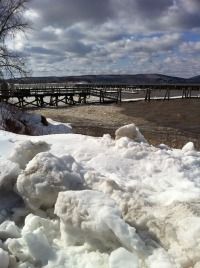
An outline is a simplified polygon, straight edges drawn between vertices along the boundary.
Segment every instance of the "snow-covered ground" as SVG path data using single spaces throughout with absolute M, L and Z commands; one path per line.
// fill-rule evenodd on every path
M 0 268 L 16 267 L 21 268 L 35 268 L 43 267 L 48 268 L 154 268 L 188 267 L 200 268 L 200 152 L 196 151 L 192 143 L 188 143 L 180 150 L 161 145 L 157 148 L 150 145 L 134 125 L 130 125 L 119 129 L 116 133 L 116 141 L 108 135 L 98 138 L 69 133 L 40 136 L 31 136 L 19 135 L 0 130 Z

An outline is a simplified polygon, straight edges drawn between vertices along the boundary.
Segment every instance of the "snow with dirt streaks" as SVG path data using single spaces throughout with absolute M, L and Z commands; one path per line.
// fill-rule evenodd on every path
M 147 142 L 135 125 L 131 124 L 123 127 L 116 131 L 116 141 L 108 135 L 98 138 L 73 134 L 59 134 L 43 136 L 26 136 L 0 131 L 0 253 L 0 263 L 2 268 L 52 268 L 56 267 L 67 268 L 155 268 L 160 267 L 165 268 L 200 267 L 200 152 L 196 151 L 193 144 L 189 142 L 181 149 L 172 149 L 164 145 L 153 147 Z

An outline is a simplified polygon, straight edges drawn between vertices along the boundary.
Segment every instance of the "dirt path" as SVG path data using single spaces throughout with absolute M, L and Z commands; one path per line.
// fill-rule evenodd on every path
M 121 126 L 126 124 L 135 123 L 139 128 L 149 142 L 154 145 L 164 143 L 172 147 L 180 148 L 189 141 L 194 141 L 196 148 L 200 149 L 200 100 L 191 99 L 193 100 L 187 100 L 159 101 L 154 101 L 147 103 L 142 101 L 138 102 L 132 102 L 108 105 L 89 105 L 68 107 L 56 109 L 50 109 L 34 110 L 33 112 L 42 114 L 45 116 L 61 122 L 69 122 L 72 124 L 75 133 L 79 133 L 87 135 L 97 136 L 101 136 L 107 132 L 113 136 L 116 129 Z

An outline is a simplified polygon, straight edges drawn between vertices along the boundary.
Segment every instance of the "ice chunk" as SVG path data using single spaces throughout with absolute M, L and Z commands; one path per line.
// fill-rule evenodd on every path
M 25 168 L 27 163 L 32 159 L 34 158 L 34 156 L 41 152 L 44 152 L 49 150 L 50 149 L 50 145 L 47 143 L 43 141 L 33 142 L 29 140 L 27 141 L 17 143 L 14 149 L 9 158 L 12 161 L 19 164 L 20 168 L 23 169 Z
M 122 137 L 127 137 L 137 142 L 147 142 L 146 140 L 139 130 L 135 125 L 136 124 L 128 124 L 130 125 L 126 125 L 121 127 L 115 131 L 115 137 L 116 139 L 120 139 Z
M 77 247 L 72 247 L 64 248 L 61 240 L 60 239 L 59 224 L 58 220 L 51 220 L 46 218 L 42 218 L 31 214 L 26 217 L 25 221 L 25 225 L 22 230 L 22 238 L 16 239 L 8 239 L 6 243 L 8 248 L 10 252 L 16 256 L 20 261 L 20 267 L 24 267 L 28 268 L 33 267 L 43 267 L 52 268 L 57 267 L 84 268 L 86 267 L 91 268 L 95 267 L 100 268 L 107 267 L 108 259 L 108 254 L 106 253 L 95 252 L 87 245 Z
M 0 239 L 3 239 L 4 240 L 8 238 L 19 238 L 21 236 L 20 233 L 20 229 L 16 226 L 14 222 L 10 221 L 4 221 L 0 226 Z
M 26 202 L 31 209 L 44 208 L 48 208 L 53 207 L 56 201 L 58 193 L 61 191 L 70 190 L 78 190 L 82 189 L 83 185 L 83 181 L 82 177 L 79 173 L 80 166 L 76 162 L 72 156 L 66 155 L 60 158 L 57 157 L 49 153 L 40 153 L 35 156 L 28 164 L 24 172 L 18 176 L 16 187 L 18 192 Z
M 54 259 L 54 253 L 52 245 L 54 240 L 60 238 L 59 225 L 57 220 L 51 220 L 39 217 L 29 213 L 25 220 L 25 224 L 22 230 L 21 234 L 21 238 L 15 239 L 8 239 L 6 242 L 7 247 L 12 254 L 17 257 L 20 261 L 25 262 L 29 262 L 33 264 L 37 263 L 41 265 L 46 265 L 49 259 Z
M 4 244 L 8 249 L 10 253 L 14 255 L 17 259 L 23 262 L 27 261 L 29 258 L 29 251 L 27 246 L 23 238 L 14 239 L 8 238 L 5 242 Z
M 111 253 L 109 260 L 109 268 L 139 268 L 139 263 L 137 255 L 131 253 L 125 249 L 123 248 L 119 248 Z
M 13 187 L 16 182 L 18 176 L 20 172 L 20 170 L 19 165 L 8 160 L 2 159 L 1 158 L 0 165 L 0 189 L 8 190 L 12 190 Z
M 187 143 L 183 146 L 182 151 L 186 153 L 186 152 L 190 152 L 195 150 L 194 143 L 193 142 L 189 142 Z
M 47 264 L 49 259 L 53 259 L 54 258 L 54 254 L 53 249 L 49 243 L 48 239 L 44 233 L 44 229 L 41 227 L 33 231 L 34 232 L 25 233 L 22 238 L 16 239 L 9 239 L 5 242 L 10 252 L 15 256 L 21 261 L 24 262 L 29 262 L 33 264 L 37 264 L 37 268 L 39 264 L 39 268 L 40 267 Z
M 27 245 L 29 251 L 29 255 L 31 256 L 33 260 L 38 262 L 42 265 L 46 265 L 48 262 L 48 260 L 53 258 L 54 257 L 54 253 L 43 231 L 43 228 L 39 228 L 32 233 L 29 233 L 24 235 L 24 239 Z
M 140 252 L 144 246 L 140 239 L 136 233 L 134 228 L 125 223 L 123 219 L 121 219 L 121 213 L 114 200 L 113 200 L 106 195 L 100 192 L 87 190 L 82 191 L 72 191 L 60 192 L 55 207 L 55 213 L 61 218 L 61 235 L 66 245 L 72 245 L 83 244 L 85 241 L 97 248 L 104 249 L 115 249 L 121 245 L 132 251 L 136 251 Z

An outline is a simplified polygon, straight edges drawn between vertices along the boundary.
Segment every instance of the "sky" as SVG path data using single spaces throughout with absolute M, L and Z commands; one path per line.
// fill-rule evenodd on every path
M 25 36 L 21 34 L 17 35 L 14 41 L 10 46 L 27 57 L 27 65 L 32 71 L 32 75 L 37 76 L 60 76 L 94 74 L 127 74 L 150 73 L 160 73 L 174 76 L 189 77 L 200 75 L 200 0 L 55 0 L 31 0 L 28 5 L 24 15 L 29 22 L 31 28 L 26 32 Z

